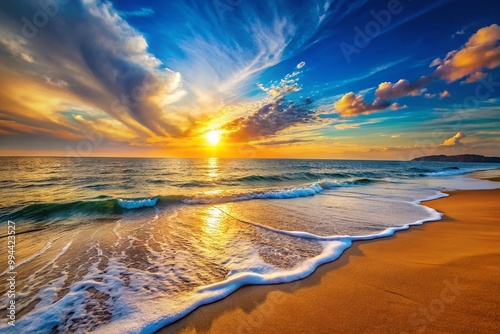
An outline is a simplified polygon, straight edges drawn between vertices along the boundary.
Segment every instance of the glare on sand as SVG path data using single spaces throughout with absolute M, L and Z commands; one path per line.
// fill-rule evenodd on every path
M 209 143 L 209 144 L 213 145 L 217 145 L 219 143 L 220 139 L 220 135 L 221 135 L 220 131 L 212 130 L 207 133 L 206 133 L 205 137 Z

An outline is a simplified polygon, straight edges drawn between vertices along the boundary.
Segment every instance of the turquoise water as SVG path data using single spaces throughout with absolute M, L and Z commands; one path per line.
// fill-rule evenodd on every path
M 73 158 L 6 158 L 0 158 L 0 195 L 1 257 L 6 258 L 6 224 L 9 219 L 16 223 L 17 239 L 17 295 L 18 315 L 15 333 L 81 332 L 151 332 L 180 318 L 200 305 L 221 299 L 244 284 L 270 284 L 291 281 L 308 276 L 322 263 L 334 260 L 354 241 L 386 236 L 410 225 L 440 219 L 440 213 L 418 204 L 423 200 L 440 197 L 442 189 L 493 188 L 495 183 L 467 179 L 464 175 L 476 170 L 500 167 L 494 164 L 325 160 L 157 159 Z M 6 301 L 2 299 L 0 314 L 6 316 Z M 0 333 L 12 331 L 1 324 Z M 2 280 L 7 271 L 0 274 Z

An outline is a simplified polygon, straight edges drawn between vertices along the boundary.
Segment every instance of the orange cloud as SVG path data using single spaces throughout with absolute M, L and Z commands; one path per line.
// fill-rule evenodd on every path
M 462 81 L 463 84 L 473 83 L 485 78 L 488 76 L 486 73 L 479 71 L 468 76 L 466 80 Z
M 440 93 L 440 99 L 447 98 L 447 97 L 451 97 L 451 93 L 450 93 L 446 90 L 444 90 L 444 91 Z
M 355 116 L 361 114 L 367 114 L 371 112 L 386 109 L 391 105 L 386 101 L 376 99 L 371 103 L 366 103 L 362 95 L 357 95 L 353 92 L 349 92 L 340 98 L 334 105 L 335 110 L 343 117 L 348 117 Z
M 460 50 L 456 50 L 449 52 L 436 69 L 434 75 L 449 82 L 453 82 L 467 76 L 473 76 L 465 81 L 466 83 L 475 81 L 474 79 L 481 75 L 478 72 L 485 68 L 492 69 L 500 66 L 500 26 L 493 24 L 491 26 L 482 28 L 477 31 Z M 432 64 L 438 64 L 435 60 Z
M 442 146 L 458 146 L 463 144 L 459 141 L 465 137 L 465 134 L 462 132 L 458 132 L 458 133 L 451 137 L 445 140 L 441 145 Z

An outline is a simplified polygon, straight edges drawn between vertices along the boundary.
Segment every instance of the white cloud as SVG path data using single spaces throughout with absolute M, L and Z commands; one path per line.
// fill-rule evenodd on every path
M 69 85 L 69 83 L 63 80 L 59 79 L 53 79 L 47 76 L 45 76 L 46 83 L 49 85 L 60 88 L 67 88 Z

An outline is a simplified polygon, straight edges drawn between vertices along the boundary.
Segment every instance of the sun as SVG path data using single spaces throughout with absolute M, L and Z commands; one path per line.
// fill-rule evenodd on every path
M 207 133 L 206 132 L 205 138 L 207 139 L 208 143 L 212 145 L 216 145 L 219 143 L 220 139 L 220 135 L 221 135 L 220 131 L 212 130 Z

